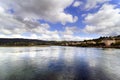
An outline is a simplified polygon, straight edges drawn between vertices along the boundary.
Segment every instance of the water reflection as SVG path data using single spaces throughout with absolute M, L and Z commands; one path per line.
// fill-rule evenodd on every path
M 119 78 L 120 72 L 120 50 L 118 49 L 110 49 L 92 48 L 85 48 L 67 47 L 61 47 L 54 46 L 50 47 L 7 47 L 0 48 L 0 80 L 120 80 L 120 76 Z

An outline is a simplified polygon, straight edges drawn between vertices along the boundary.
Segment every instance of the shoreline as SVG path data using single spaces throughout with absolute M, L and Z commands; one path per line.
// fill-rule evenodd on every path
M 60 46 L 73 47 L 77 47 L 90 48 L 113 48 L 120 49 L 120 47 L 115 47 L 111 46 L 107 47 L 103 46 L 79 46 L 69 45 L 71 46 L 67 45 L 69 46 L 63 45 L 38 45 L 26 46 L 15 46 L 17 45 L 9 46 L 4 46 L 0 45 L 0 47 L 45 47 L 56 46 Z
M 0 44 L 0 47 L 47 47 L 52 45 L 40 45 L 28 46 L 15 46 L 17 45 L 13 46 L 15 45 L 11 46 L 1 46 Z

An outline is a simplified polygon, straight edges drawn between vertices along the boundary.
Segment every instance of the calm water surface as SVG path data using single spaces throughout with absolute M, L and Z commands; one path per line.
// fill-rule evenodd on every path
M 68 47 L 63 47 L 54 46 L 50 47 L 0 47 L 0 80 L 120 80 L 120 49 L 112 49 L 92 48 L 88 48 Z

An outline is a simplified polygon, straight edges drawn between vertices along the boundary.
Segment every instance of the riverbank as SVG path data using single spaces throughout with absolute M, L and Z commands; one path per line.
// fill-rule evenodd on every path
M 111 48 L 120 48 L 120 36 L 115 36 L 113 37 L 101 37 L 97 39 L 88 40 L 80 41 L 48 41 L 33 39 L 29 39 L 15 38 L 11 39 L 7 38 L 0 38 L 0 46 L 2 46 L 7 47 L 8 45 L 8 47 L 13 46 L 55 46 L 53 45 L 58 46 L 69 46 L 84 47 L 96 47 Z

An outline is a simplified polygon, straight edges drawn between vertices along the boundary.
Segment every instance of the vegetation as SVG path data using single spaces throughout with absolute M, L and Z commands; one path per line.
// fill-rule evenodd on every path
M 38 40 L 30 39 L 9 39 L 5 38 L 3 39 L 4 38 L 0 39 L 0 46 L 32 46 L 45 45 L 51 45 L 52 44 L 52 40 L 51 42 L 47 41 Z
M 97 39 L 90 40 L 78 41 L 45 41 L 41 40 L 29 39 L 21 39 L 17 38 L 13 39 L 3 38 L 0 39 L 0 46 L 37 46 L 46 45 L 50 45 L 65 46 L 71 46 L 86 47 L 119 47 L 120 49 L 120 34 L 119 36 L 105 37 L 101 37 Z

